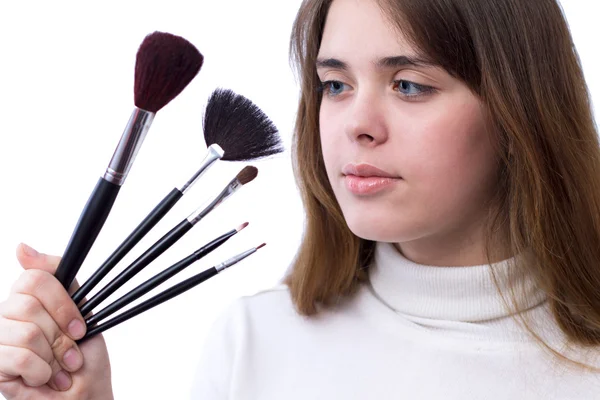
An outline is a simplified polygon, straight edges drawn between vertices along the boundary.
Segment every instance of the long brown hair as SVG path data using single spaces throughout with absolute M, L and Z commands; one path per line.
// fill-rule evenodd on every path
M 554 317 L 571 345 L 600 346 L 600 147 L 591 109 L 591 103 L 578 56 L 562 11 L 556 0 L 378 0 L 381 10 L 414 47 L 469 87 L 481 100 L 487 110 L 500 162 L 495 207 L 490 207 L 486 238 L 487 263 L 491 264 L 500 254 L 495 245 L 500 240 L 515 254 L 527 253 L 534 255 L 516 267 L 531 275 L 546 294 Z M 315 65 L 327 13 L 332 0 L 304 0 L 296 18 L 291 39 L 291 56 L 298 70 L 301 92 L 293 143 L 294 169 L 306 211 L 305 233 L 298 253 L 285 280 L 298 312 L 305 315 L 316 314 L 319 305 L 326 306 L 352 294 L 365 279 L 373 255 L 374 243 L 356 237 L 347 226 L 326 175 L 320 144 L 318 119 L 320 102 L 319 83 Z M 524 325 L 544 347 L 564 360 L 569 360 L 542 340 L 522 318 Z M 510 301 L 501 293 L 506 303 L 518 310 L 526 300 L 512 293 Z

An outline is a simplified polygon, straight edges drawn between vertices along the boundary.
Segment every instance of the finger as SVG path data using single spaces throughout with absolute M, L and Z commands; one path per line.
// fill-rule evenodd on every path
M 13 293 L 18 293 L 30 295 L 37 298 L 47 312 L 58 325 L 61 331 L 70 335 L 73 340 L 80 339 L 85 333 L 85 323 L 77 307 L 59 282 L 49 273 L 39 270 L 32 269 L 24 271 L 21 277 L 15 283 L 12 289 Z
M 46 384 L 52 376 L 52 370 L 49 364 L 47 363 L 31 350 L 17 347 L 0 345 L 0 371 L 2 371 L 0 375 L 0 380 L 7 381 L 22 377 L 25 384 L 35 387 Z
M 6 346 L 27 348 L 32 351 L 49 364 L 54 359 L 54 355 L 42 330 L 35 324 L 30 322 L 16 321 L 4 318 L 0 318 L 0 343 Z
M 41 337 L 45 340 L 46 351 L 42 352 L 36 352 L 52 366 L 55 373 L 60 369 L 65 369 L 66 371 L 73 372 L 77 371 L 83 365 L 83 357 L 78 347 L 72 339 L 63 332 L 47 311 L 38 298 L 28 294 L 18 293 L 14 293 L 7 301 L 0 306 L 0 315 L 9 320 L 17 321 L 27 323 L 33 323 L 42 333 Z M 21 337 L 21 341 L 15 345 L 29 348 L 35 350 L 27 343 L 25 338 Z M 55 360 L 59 363 L 54 367 Z M 51 356 L 47 357 L 49 351 Z
M 0 340 L 2 345 L 30 350 L 38 356 L 51 367 L 51 379 L 47 382 L 49 386 L 56 390 L 66 390 L 71 386 L 70 377 L 66 372 L 56 360 L 52 350 L 45 337 L 41 329 L 36 325 L 30 322 L 13 321 L 8 319 L 2 318 L 0 321 L 0 329 L 1 335 Z M 8 375 L 7 371 L 3 372 Z
M 0 394 L 4 395 L 7 400 L 33 399 L 56 400 L 60 397 L 56 396 L 61 394 L 46 386 L 37 387 L 33 389 L 24 385 L 22 379 L 18 378 L 7 382 L 0 382 Z
M 54 275 L 55 272 L 60 262 L 61 257 L 38 252 L 38 251 L 25 244 L 21 243 L 17 248 L 17 258 L 21 265 L 25 270 L 34 269 L 42 270 Z M 69 294 L 73 294 L 79 287 L 77 280 L 73 280 L 73 281 L 69 288 Z
M 21 243 L 17 248 L 17 258 L 23 268 L 27 270 L 30 269 L 38 269 L 43 270 L 53 275 L 59 264 L 61 258 L 58 256 L 49 255 L 39 252 L 25 244 Z

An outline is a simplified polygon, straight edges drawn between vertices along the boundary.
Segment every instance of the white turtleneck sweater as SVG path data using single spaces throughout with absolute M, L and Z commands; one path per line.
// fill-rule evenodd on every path
M 390 244 L 378 243 L 374 262 L 369 271 L 370 282 L 362 287 L 356 295 L 333 308 L 322 311 L 315 317 L 303 317 L 295 312 L 287 287 L 282 286 L 239 299 L 218 319 L 205 345 L 205 352 L 194 382 L 191 398 L 201 400 L 266 400 L 399 399 L 422 400 L 589 400 L 600 399 L 600 374 L 583 372 L 557 363 L 535 343 L 505 310 L 489 272 L 489 266 L 447 267 L 419 265 L 408 260 Z M 503 290 L 523 284 L 531 300 L 526 313 L 532 317 L 542 336 L 551 343 L 562 343 L 563 336 L 553 321 L 542 293 L 527 279 L 509 279 L 507 261 L 493 264 L 501 276 L 499 283 Z M 594 358 L 600 354 L 599 350 L 590 353 Z M 596 357 L 593 365 L 600 366 Z

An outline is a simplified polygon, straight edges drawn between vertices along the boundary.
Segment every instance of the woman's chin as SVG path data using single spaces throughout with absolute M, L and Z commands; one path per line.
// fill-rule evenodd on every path
M 409 236 L 402 225 L 390 220 L 389 216 L 386 218 L 377 218 L 371 215 L 360 214 L 351 216 L 345 215 L 346 221 L 351 232 L 362 239 L 373 241 L 395 243 L 402 242 L 408 240 Z

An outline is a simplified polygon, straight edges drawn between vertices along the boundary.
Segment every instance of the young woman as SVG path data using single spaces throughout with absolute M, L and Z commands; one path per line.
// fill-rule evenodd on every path
M 300 75 L 302 90 L 295 135 L 295 166 L 307 213 L 306 232 L 296 259 L 282 286 L 236 301 L 214 326 L 197 376 L 193 399 L 592 399 L 600 396 L 600 148 L 590 108 L 589 96 L 569 30 L 556 0 L 305 0 L 293 29 L 292 48 Z M 51 274 L 57 259 L 42 255 L 30 256 L 20 247 L 18 257 L 27 270 L 1 308 L 0 333 L 0 391 L 9 398 L 111 398 L 110 370 L 104 341 L 99 336 L 77 348 L 72 341 L 83 334 L 81 315 Z

